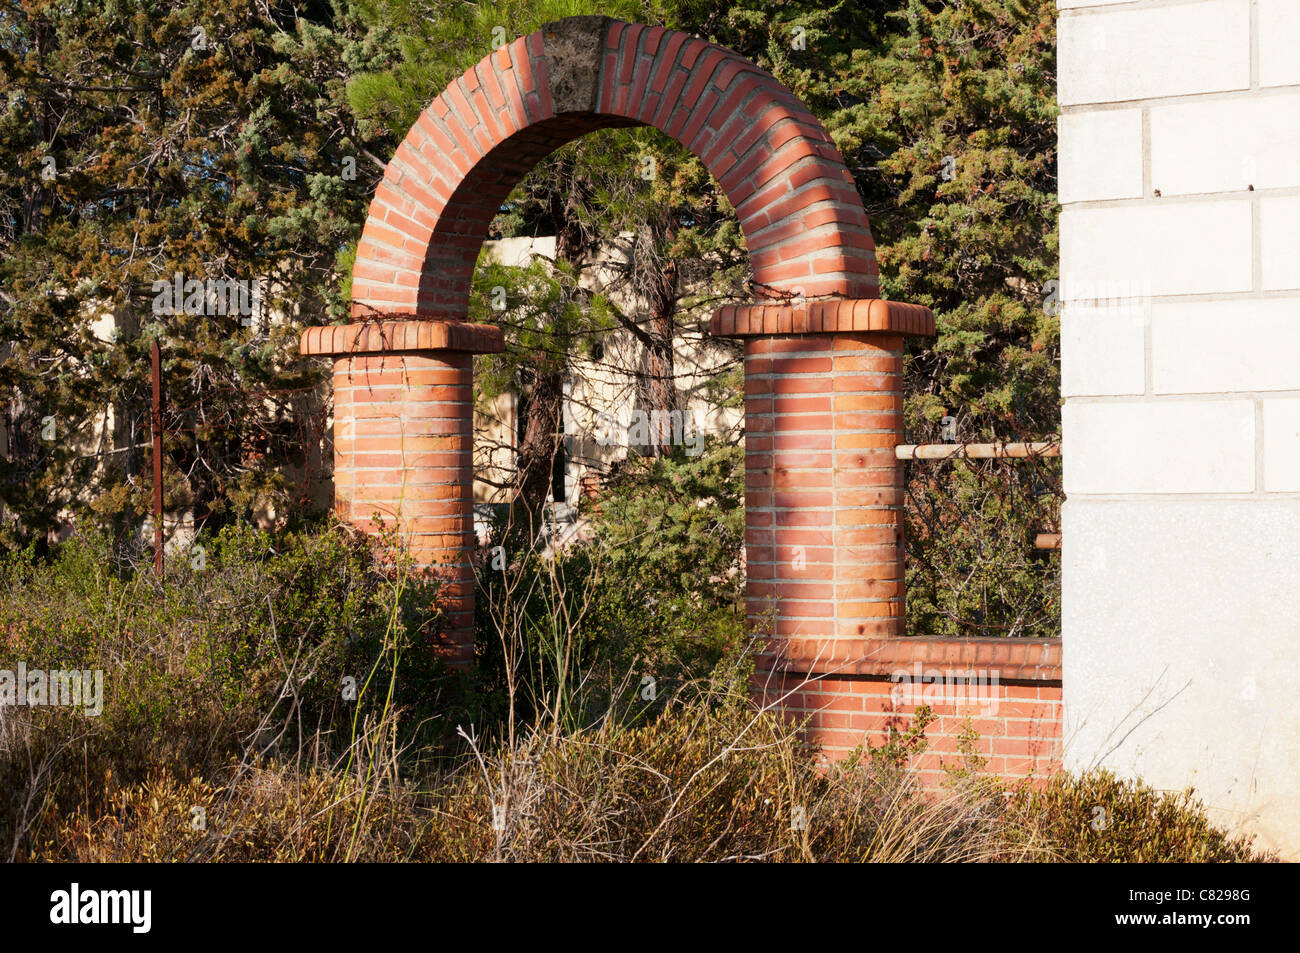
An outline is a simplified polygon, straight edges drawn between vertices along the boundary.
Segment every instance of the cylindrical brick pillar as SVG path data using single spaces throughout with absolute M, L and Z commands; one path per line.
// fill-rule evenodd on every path
M 498 352 L 504 348 L 499 328 L 434 321 L 405 321 L 310 328 L 302 334 L 301 353 L 333 356 L 335 508 L 340 517 L 371 533 L 394 530 L 417 571 L 438 578 L 443 624 L 435 636 L 435 646 L 450 665 L 466 665 L 473 657 L 474 576 L 470 556 L 475 545 L 473 522 L 473 353 Z
M 713 333 L 745 339 L 746 509 L 747 609 L 751 630 L 773 633 L 773 656 L 786 671 L 827 672 L 864 654 L 870 641 L 904 635 L 903 474 L 894 449 L 902 440 L 902 379 L 904 334 L 933 334 L 933 315 L 925 308 L 880 300 L 829 299 L 797 305 L 758 305 L 721 308 L 713 318 Z

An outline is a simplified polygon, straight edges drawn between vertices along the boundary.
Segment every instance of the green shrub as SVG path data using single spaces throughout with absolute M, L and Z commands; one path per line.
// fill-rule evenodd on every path
M 744 448 L 710 441 L 701 455 L 628 459 L 607 481 L 596 505 L 588 511 L 593 524 L 593 550 L 583 558 L 599 560 L 602 569 L 592 622 L 605 635 L 616 658 L 626 665 L 635 656 L 662 681 L 702 678 L 743 642 L 745 614 L 741 554 L 744 538 Z
M 1025 786 L 1007 793 L 986 779 L 969 779 L 940 794 L 922 792 L 897 758 L 922 737 L 924 718 L 899 737 L 896 747 L 864 752 L 822 770 L 791 720 L 753 706 L 734 678 L 680 690 L 649 718 L 632 724 L 612 716 L 580 731 L 539 723 L 521 730 L 513 743 L 481 746 L 469 736 L 460 757 L 436 763 L 414 757 L 396 743 L 395 711 L 382 716 L 355 741 L 348 763 L 324 764 L 277 758 L 228 764 L 210 778 L 183 779 L 163 770 L 128 785 L 110 785 L 100 808 L 64 812 L 27 856 L 32 860 L 399 861 L 775 861 L 894 862 L 965 861 L 1238 861 L 1268 859 L 1216 828 L 1188 795 L 1170 797 L 1101 773 L 1055 779 L 1042 790 Z M 1097 832 L 1090 824 L 1099 805 L 1109 811 L 1113 826 Z M 191 823 L 196 807 L 202 810 L 202 830 Z
M 533 555 L 513 563 L 525 588 L 488 620 L 523 633 L 533 708 L 501 728 L 486 707 L 466 708 L 421 643 L 435 591 L 411 580 L 385 552 L 340 525 L 330 524 L 308 532 L 275 535 L 235 526 L 206 541 L 206 566 L 174 558 L 164 580 L 119 564 L 109 540 L 74 538 L 45 561 L 23 553 L 0 562 L 0 667 L 103 668 L 107 674 L 102 717 L 65 709 L 13 709 L 0 717 L 0 848 L 10 857 L 34 860 L 475 860 L 1236 861 L 1270 859 L 1214 825 L 1190 792 L 1170 796 L 1102 772 L 1003 789 L 970 760 L 942 794 L 921 792 L 905 764 L 925 748 L 926 709 L 878 749 L 863 749 L 824 770 L 791 719 L 757 708 L 749 694 L 750 649 L 715 646 L 703 678 L 672 647 L 690 636 L 680 618 L 727 620 L 726 573 L 659 575 L 673 598 L 698 590 L 676 613 L 645 604 L 643 620 L 612 594 L 620 576 L 602 577 L 595 543 L 550 562 Z M 687 567 L 693 551 L 702 565 L 727 551 L 701 527 L 684 536 L 660 526 L 659 540 L 634 558 Z M 651 664 L 681 665 L 649 700 L 635 682 L 592 687 L 639 651 Z M 649 594 L 656 571 L 633 561 L 624 565 L 634 593 Z M 627 613 L 634 640 L 622 645 L 606 614 L 610 602 Z M 685 476 L 679 461 L 659 465 L 661 494 Z M 558 657 L 546 662 L 547 640 L 568 660 L 567 686 L 556 685 Z M 361 696 L 344 703 L 338 690 L 344 675 L 357 677 Z M 654 506 L 630 490 L 627 506 Z M 464 725 L 455 747 L 447 729 Z
M 276 534 L 238 525 L 199 540 L 204 549 L 169 558 L 164 579 L 122 563 L 110 538 L 74 535 L 48 559 L 37 559 L 30 550 L 0 559 L 0 668 L 102 670 L 104 709 L 96 718 L 66 707 L 7 709 L 0 741 L 0 788 L 11 795 L 0 809 L 0 850 L 11 851 L 75 803 L 88 810 L 102 808 L 105 784 L 132 784 L 161 771 L 181 777 L 212 777 L 233 757 L 289 749 L 301 754 L 305 738 L 326 754 L 347 747 L 357 719 L 394 705 L 410 710 L 410 739 L 434 740 L 447 729 L 437 718 L 449 709 L 441 690 L 456 688 L 429 652 L 413 651 L 432 616 L 433 587 L 404 577 L 401 567 L 382 560 L 372 542 L 334 522 L 300 532 Z M 361 694 L 356 702 L 343 698 L 343 677 L 355 677 Z
M 217 783 L 159 775 L 115 791 L 108 811 L 70 814 L 41 848 L 40 858 L 85 861 L 164 859 L 247 860 L 594 861 L 912 861 L 1011 858 L 991 816 L 974 801 L 925 799 L 903 773 L 876 767 L 870 759 L 822 773 L 791 722 L 724 690 L 724 694 L 683 692 L 645 723 L 632 725 L 610 718 L 583 731 L 565 732 L 534 726 L 514 743 L 467 755 L 416 785 L 391 776 L 386 784 L 363 791 L 357 773 L 273 763 L 228 770 Z M 196 806 L 204 809 L 205 829 L 199 832 L 187 823 Z
M 504 571 L 492 567 L 492 549 L 483 561 L 476 607 L 479 664 L 475 679 L 482 690 L 480 704 L 493 722 L 506 718 L 508 683 L 506 654 L 517 656 L 516 714 L 527 722 L 560 695 L 574 725 L 587 724 L 618 702 L 640 710 L 644 679 L 653 679 L 657 698 L 694 679 L 708 678 L 724 660 L 736 656 L 745 642 L 744 576 L 739 563 L 744 531 L 742 448 L 713 443 L 698 457 L 631 458 L 605 481 L 599 500 L 584 509 L 585 536 L 554 555 L 541 553 L 525 539 L 495 530 L 493 543 L 503 545 L 509 564 Z
M 1143 782 L 1120 779 L 1108 771 L 1098 770 L 1081 775 L 1065 773 L 1054 776 L 1039 788 L 1025 782 L 1011 792 L 1007 813 L 1012 840 L 1040 845 L 1044 860 L 1091 863 L 1126 862 L 1142 863 L 1163 862 L 1187 863 L 1236 862 L 1271 859 L 1271 855 L 1255 853 L 1250 837 L 1234 837 L 1214 825 L 1190 789 L 1177 794 L 1159 792 Z

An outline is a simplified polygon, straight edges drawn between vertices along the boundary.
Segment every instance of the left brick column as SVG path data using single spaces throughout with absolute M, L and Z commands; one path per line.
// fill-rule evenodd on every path
M 471 557 L 476 544 L 473 523 L 473 354 L 503 351 L 502 331 L 495 327 L 446 321 L 406 320 L 307 328 L 301 336 L 300 353 L 333 357 L 335 513 L 372 535 L 393 529 L 419 571 L 440 580 L 439 601 L 443 622 L 434 636 L 435 649 L 451 666 L 466 667 L 473 658 L 474 579 Z

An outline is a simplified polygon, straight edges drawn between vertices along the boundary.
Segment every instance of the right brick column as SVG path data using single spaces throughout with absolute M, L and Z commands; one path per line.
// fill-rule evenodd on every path
M 903 436 L 902 380 L 904 335 L 933 335 L 934 316 L 924 307 L 876 299 L 829 299 L 794 305 L 756 305 L 720 308 L 713 317 L 712 333 L 745 340 L 746 513 L 747 612 L 751 630 L 773 633 L 771 662 L 788 671 L 825 672 L 862 657 L 872 641 L 904 635 L 903 470 L 894 453 Z

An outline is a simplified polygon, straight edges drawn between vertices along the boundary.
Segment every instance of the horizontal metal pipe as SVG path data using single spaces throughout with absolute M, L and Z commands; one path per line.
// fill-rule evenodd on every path
M 941 460 L 959 457 L 974 459 L 1050 457 L 1060 457 L 1062 448 L 1058 441 L 1026 443 L 989 443 L 898 445 L 895 449 L 896 458 L 900 460 Z
M 1056 533 L 1040 533 L 1036 535 L 1035 544 L 1036 549 L 1057 550 L 1061 549 L 1062 541 L 1062 534 Z

